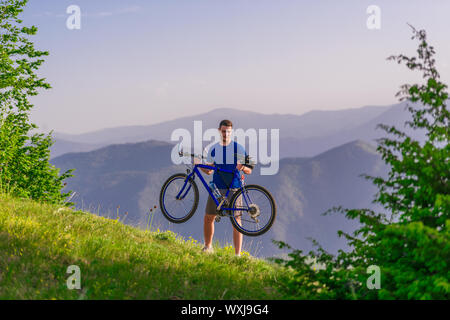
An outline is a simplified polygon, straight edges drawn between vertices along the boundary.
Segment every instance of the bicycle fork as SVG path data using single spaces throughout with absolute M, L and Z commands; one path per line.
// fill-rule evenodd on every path
M 179 192 L 176 197 L 177 200 L 182 200 L 187 194 L 192 186 L 190 183 L 187 189 L 184 193 L 183 192 L 184 188 L 185 189 L 188 182 L 189 181 L 191 180 L 191 177 L 195 177 L 192 172 L 191 174 L 188 175 L 185 180 L 183 186 Z M 194 178 L 192 178 L 192 180 L 193 182 Z M 183 193 L 183 195 L 181 195 L 182 193 Z

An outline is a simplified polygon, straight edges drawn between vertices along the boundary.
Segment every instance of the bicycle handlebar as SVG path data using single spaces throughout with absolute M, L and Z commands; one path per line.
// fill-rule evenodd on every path
M 187 157 L 196 158 L 205 159 L 207 158 L 201 155 L 195 154 L 194 154 L 186 152 L 181 151 L 178 153 L 180 157 L 187 156 Z
M 237 160 L 243 160 L 244 163 L 242 164 L 245 166 L 253 169 L 253 168 L 256 164 L 256 162 L 249 158 L 251 157 L 247 156 L 244 156 L 240 154 L 235 153 L 234 155 L 239 159 Z M 187 157 L 203 159 L 207 159 L 208 158 L 202 155 L 189 153 L 190 152 L 183 152 L 182 150 L 178 152 L 178 153 L 180 157 L 187 156 Z

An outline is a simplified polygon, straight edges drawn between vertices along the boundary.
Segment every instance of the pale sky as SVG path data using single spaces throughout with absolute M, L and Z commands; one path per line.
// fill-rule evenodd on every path
M 397 102 L 395 95 L 401 84 L 420 81 L 419 74 L 408 71 L 405 66 L 385 60 L 389 55 L 402 53 L 410 56 L 416 54 L 417 42 L 410 39 L 412 33 L 407 23 L 427 31 L 430 44 L 435 46 L 437 63 L 443 81 L 450 85 L 450 1 L 446 0 L 344 0 L 340 1 L 310 0 L 160 0 L 156 1 L 142 0 L 30 0 L 22 16 L 25 25 L 36 25 L 39 33 L 31 38 L 37 49 L 51 52 L 39 72 L 53 87 L 30 100 L 35 104 L 31 119 L 42 129 L 68 133 L 81 133 L 109 127 L 129 125 L 147 125 L 225 107 L 266 113 L 301 114 L 311 110 L 334 110 L 374 105 L 389 105 Z M 65 10 L 74 3 L 81 8 L 81 30 L 70 30 L 65 26 L 69 15 Z M 380 30 L 369 30 L 366 23 L 370 15 L 366 11 L 370 5 L 377 5 L 381 11 Z

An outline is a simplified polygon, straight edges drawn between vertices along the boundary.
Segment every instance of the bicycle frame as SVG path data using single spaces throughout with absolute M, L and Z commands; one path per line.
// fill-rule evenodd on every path
M 203 164 L 196 164 L 194 167 L 192 172 L 188 174 L 183 186 L 179 192 L 176 197 L 178 200 L 182 199 L 186 196 L 190 189 L 191 185 L 184 191 L 186 187 L 187 183 L 191 178 L 195 180 L 195 175 L 197 175 L 208 192 L 211 197 L 214 201 L 217 207 L 221 204 L 211 191 L 208 185 L 203 177 L 200 172 L 198 168 L 204 168 L 209 170 L 220 171 L 228 173 L 234 173 L 234 178 L 238 178 L 240 182 L 240 188 L 238 188 L 243 190 L 242 194 L 246 205 L 246 207 L 240 208 L 232 208 L 222 207 L 221 210 L 234 211 L 249 211 L 249 202 L 251 205 L 251 200 L 246 192 L 244 187 L 240 179 L 239 170 L 232 171 L 228 170 L 220 169 L 216 167 Z M 229 187 L 224 197 L 227 198 L 231 189 Z

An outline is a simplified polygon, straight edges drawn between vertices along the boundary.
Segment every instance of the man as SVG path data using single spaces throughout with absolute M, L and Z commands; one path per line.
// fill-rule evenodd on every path
M 245 157 L 246 153 L 244 147 L 236 142 L 231 140 L 232 126 L 232 122 L 228 120 L 222 120 L 219 125 L 219 132 L 221 137 L 221 141 L 213 145 L 209 150 L 206 162 L 211 166 L 215 166 L 220 169 L 233 170 L 236 168 L 246 174 L 251 174 L 252 169 L 238 162 L 238 157 Z M 213 199 L 209 195 L 206 207 L 204 221 L 204 252 L 213 252 L 212 245 L 212 241 L 214 233 L 214 224 L 216 216 L 216 205 Z M 213 181 L 223 196 L 225 195 L 228 188 L 226 182 L 218 171 L 202 168 L 202 171 L 209 175 L 214 172 Z M 236 256 L 240 256 L 242 247 L 243 235 L 235 229 L 233 229 L 233 242 Z M 231 182 L 228 200 L 230 200 L 233 194 L 238 190 L 240 183 L 238 179 L 234 178 Z M 235 220 L 240 224 L 240 217 Z

